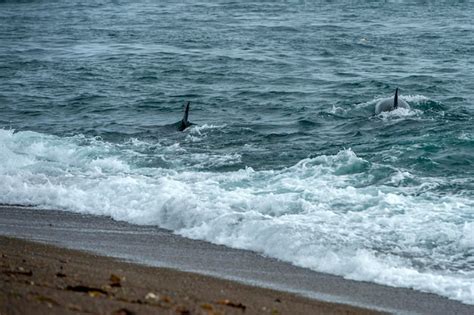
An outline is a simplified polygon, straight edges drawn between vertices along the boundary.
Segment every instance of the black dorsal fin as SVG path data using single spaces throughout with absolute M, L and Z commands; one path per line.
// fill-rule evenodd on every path
M 398 88 L 396 88 L 394 99 L 394 104 L 393 102 L 394 106 L 394 109 L 397 109 L 398 107 Z
M 184 115 L 182 121 L 185 125 L 188 125 L 188 120 L 189 110 L 190 102 L 188 101 L 185 108 Z
M 191 125 L 188 120 L 189 110 L 190 102 L 188 101 L 185 107 L 184 114 L 182 119 L 179 123 L 178 125 L 178 129 L 179 131 L 183 131 L 188 127 Z

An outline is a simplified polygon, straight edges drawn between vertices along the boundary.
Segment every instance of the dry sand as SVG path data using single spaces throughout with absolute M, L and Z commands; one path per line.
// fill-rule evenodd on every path
M 0 314 L 156 314 L 373 314 L 377 312 L 355 307 L 318 301 L 283 292 L 246 285 L 227 280 L 164 268 L 148 267 L 80 251 L 67 249 L 8 237 L 0 237 Z

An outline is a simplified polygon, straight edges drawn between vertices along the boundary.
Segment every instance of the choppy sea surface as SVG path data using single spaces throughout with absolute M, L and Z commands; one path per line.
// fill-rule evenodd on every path
M 184 236 L 254 251 L 307 268 L 354 279 L 431 292 L 474 305 L 474 44 L 474 2 L 402 1 L 189 1 L 0 1 L 0 203 L 21 204 L 108 216 L 138 225 L 157 225 Z M 392 96 L 396 86 L 411 108 L 374 115 L 374 105 L 382 98 Z M 181 119 L 185 101 L 191 101 L 190 120 L 197 124 L 180 133 L 173 124 Z

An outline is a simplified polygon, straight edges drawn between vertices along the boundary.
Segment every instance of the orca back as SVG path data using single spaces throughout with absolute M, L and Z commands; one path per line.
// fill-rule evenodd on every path
M 378 102 L 375 107 L 375 114 L 377 115 L 381 113 L 381 112 L 385 112 L 392 111 L 398 108 L 410 108 L 409 104 L 403 100 L 398 98 L 398 89 L 397 87 L 394 97 L 392 97 L 383 99 Z

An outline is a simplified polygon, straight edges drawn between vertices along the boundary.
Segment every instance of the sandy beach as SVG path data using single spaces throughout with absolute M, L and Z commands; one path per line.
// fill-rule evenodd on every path
M 113 259 L 75 250 L 71 250 L 12 238 L 0 237 L 1 264 L 0 285 L 0 314 L 78 314 L 82 313 L 103 314 L 313 314 L 317 313 L 332 314 L 375 314 L 376 312 L 339 304 L 321 302 L 314 300 L 283 292 L 240 284 L 235 282 L 166 268 L 149 267 L 118 261 Z
M 253 252 L 235 249 L 181 237 L 155 226 L 136 226 L 102 217 L 51 210 L 43 210 L 20 206 L 0 206 L 0 234 L 6 236 L 1 238 L 1 279 L 2 297 L 0 314 L 55 313 L 59 314 L 85 312 L 108 314 L 122 310 L 122 314 L 170 313 L 195 314 L 314 314 L 364 313 L 472 314 L 474 307 L 436 295 L 408 289 L 388 287 L 372 283 L 347 280 L 336 276 L 319 273 L 260 255 Z

